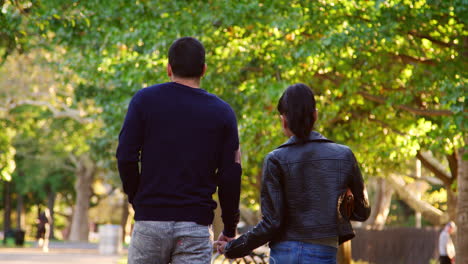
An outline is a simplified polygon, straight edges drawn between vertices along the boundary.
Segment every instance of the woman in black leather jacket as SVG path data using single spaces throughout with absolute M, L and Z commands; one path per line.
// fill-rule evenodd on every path
M 290 140 L 268 154 L 264 162 L 262 180 L 261 201 L 262 219 L 251 231 L 228 243 L 220 241 L 215 242 L 219 252 L 223 252 L 227 258 L 238 258 L 249 254 L 254 249 L 270 241 L 270 263 L 280 264 L 309 263 L 336 263 L 336 254 L 338 245 L 355 236 L 349 220 L 364 221 L 369 217 L 370 209 L 362 177 L 356 160 L 352 152 L 347 146 L 337 144 L 312 130 L 317 117 L 314 94 L 306 84 L 296 84 L 287 88 L 278 102 L 278 106 L 284 133 Z M 347 200 L 347 193 L 352 193 L 354 203 Z

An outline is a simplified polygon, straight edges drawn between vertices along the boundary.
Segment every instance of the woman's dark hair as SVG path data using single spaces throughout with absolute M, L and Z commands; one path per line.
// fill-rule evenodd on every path
M 286 117 L 289 129 L 293 132 L 296 137 L 303 141 L 307 139 L 315 124 L 314 113 L 316 110 L 316 104 L 313 92 L 307 85 L 300 83 L 290 86 L 286 89 L 279 100 L 277 107 L 280 114 Z
M 205 62 L 205 50 L 203 45 L 196 39 L 192 37 L 183 37 L 178 39 L 173 43 L 169 49 L 168 55 L 170 64 L 173 72 L 177 77 L 196 78 L 201 77 L 202 75 Z

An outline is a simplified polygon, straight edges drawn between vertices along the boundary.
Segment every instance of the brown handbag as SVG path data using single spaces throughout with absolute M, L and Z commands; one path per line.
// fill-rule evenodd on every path
M 349 221 L 351 217 L 354 210 L 354 197 L 350 189 L 348 187 L 346 191 L 340 196 L 339 200 L 341 201 L 340 204 L 339 210 L 343 218 Z

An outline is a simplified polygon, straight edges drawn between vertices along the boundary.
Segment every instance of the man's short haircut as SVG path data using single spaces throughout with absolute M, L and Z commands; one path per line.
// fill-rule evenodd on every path
M 203 70 L 205 63 L 205 50 L 201 42 L 196 39 L 192 37 L 183 37 L 178 39 L 173 43 L 169 49 L 169 63 L 171 66 L 173 74 L 178 77 L 187 78 L 198 78 L 202 76 Z

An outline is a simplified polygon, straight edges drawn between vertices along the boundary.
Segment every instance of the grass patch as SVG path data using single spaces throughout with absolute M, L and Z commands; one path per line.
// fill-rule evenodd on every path
M 14 239 L 7 239 L 6 242 L 6 244 L 3 243 L 3 240 L 0 240 L 0 248 L 30 248 L 35 247 L 35 241 L 25 241 L 23 246 L 17 246 L 15 243 Z

